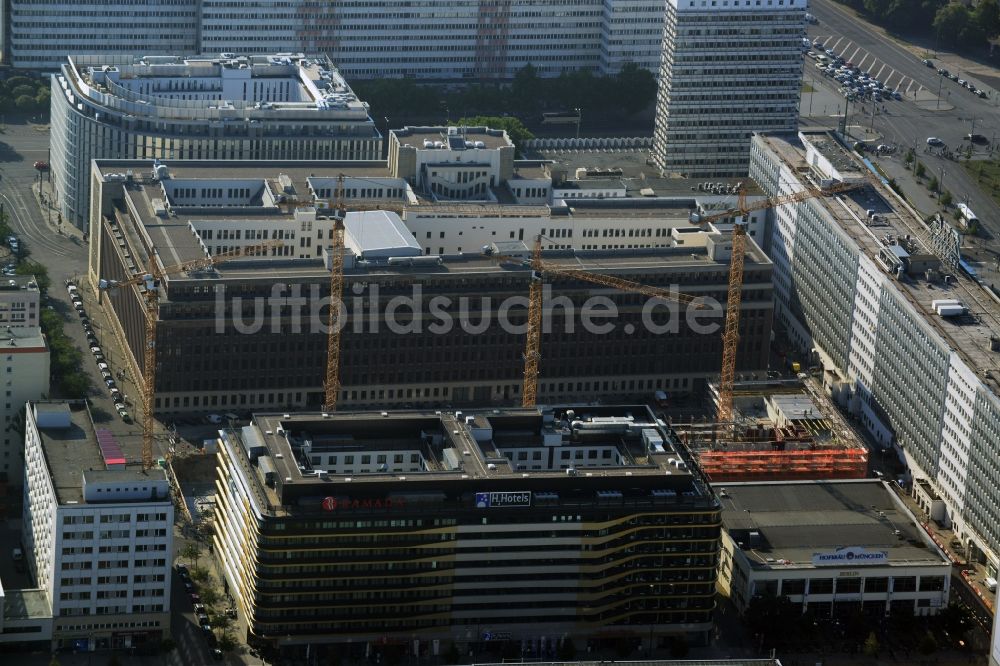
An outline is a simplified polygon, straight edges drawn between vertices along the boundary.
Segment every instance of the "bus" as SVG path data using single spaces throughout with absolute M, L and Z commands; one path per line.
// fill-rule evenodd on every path
M 969 206 L 963 203 L 957 204 L 957 208 L 960 214 L 960 224 L 963 231 L 970 233 L 976 233 L 978 229 L 979 220 Z

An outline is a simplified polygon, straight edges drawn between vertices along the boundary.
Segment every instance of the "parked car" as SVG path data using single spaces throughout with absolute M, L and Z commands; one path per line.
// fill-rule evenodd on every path
M 206 608 L 203 604 L 197 603 L 199 604 L 194 604 L 194 612 L 197 614 L 205 613 L 206 612 Z
M 195 592 L 190 592 L 189 595 L 190 600 L 195 603 L 200 603 L 201 601 L 200 595 L 199 595 Z
M 128 411 L 123 408 L 118 408 L 118 413 L 123 422 L 127 423 L 131 423 L 132 421 L 131 417 Z
M 218 648 L 213 648 L 212 652 L 212 656 L 215 661 L 222 661 L 224 657 L 222 650 Z
M 200 627 L 204 633 L 212 633 L 212 627 L 210 623 L 206 620 L 207 621 L 200 622 Z
M 194 585 L 189 579 L 185 579 L 183 583 L 185 591 L 189 593 L 194 593 Z M 200 598 L 197 600 L 200 601 Z
M 98 369 L 102 371 L 109 371 L 110 373 L 110 369 L 107 363 L 103 362 L 98 362 Z
M 921 62 L 927 67 L 932 68 L 934 67 L 934 63 L 929 59 L 925 59 Z
M 179 563 L 175 565 L 175 569 L 179 575 L 183 576 L 187 576 L 189 572 L 187 566 L 183 564 Z
M 103 353 L 101 347 L 97 346 L 91 346 L 90 350 L 93 354 L 97 355 L 95 354 Z

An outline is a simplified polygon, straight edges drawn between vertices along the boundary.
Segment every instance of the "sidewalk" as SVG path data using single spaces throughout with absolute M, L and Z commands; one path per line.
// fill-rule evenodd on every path
M 35 201 L 38 206 L 47 225 L 54 233 L 67 236 L 78 242 L 85 242 L 84 232 L 67 222 L 61 220 L 61 213 L 53 202 L 56 195 L 48 178 L 44 176 L 40 184 L 36 178 L 31 187 L 32 193 Z

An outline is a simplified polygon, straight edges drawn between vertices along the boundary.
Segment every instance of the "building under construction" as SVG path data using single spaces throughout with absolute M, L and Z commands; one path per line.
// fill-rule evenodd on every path
M 867 474 L 868 451 L 828 399 L 806 379 L 737 382 L 734 393 L 734 422 L 729 424 L 709 422 L 674 423 L 673 429 L 712 482 L 864 478 Z M 710 393 L 718 400 L 717 385 L 710 385 Z

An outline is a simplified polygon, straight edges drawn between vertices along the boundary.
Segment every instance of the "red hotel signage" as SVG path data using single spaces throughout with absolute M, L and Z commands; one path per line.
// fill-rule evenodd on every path
M 400 498 L 355 499 L 339 499 L 335 497 L 329 496 L 322 500 L 322 507 L 324 511 L 330 512 L 342 510 L 368 510 L 373 509 L 378 510 L 385 509 L 383 510 L 402 509 L 405 505 L 404 500 Z

